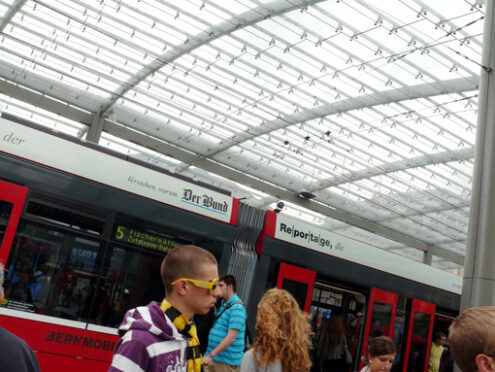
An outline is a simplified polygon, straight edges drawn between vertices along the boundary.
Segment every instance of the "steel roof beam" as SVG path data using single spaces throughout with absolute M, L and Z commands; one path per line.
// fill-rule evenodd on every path
M 313 191 L 319 191 L 331 187 L 354 182 L 364 179 L 375 177 L 407 169 L 411 169 L 436 164 L 446 163 L 454 161 L 467 160 L 472 160 L 474 157 L 474 148 L 472 147 L 462 149 L 447 151 L 435 154 L 430 154 L 389 163 L 383 165 L 379 167 L 369 168 L 337 176 L 327 180 L 323 186 L 310 190 Z
M 286 115 L 269 122 L 264 126 L 265 130 L 243 136 L 239 135 L 236 145 L 287 127 L 304 122 L 321 118 L 340 113 L 344 113 L 363 108 L 368 108 L 380 105 L 440 95 L 460 93 L 468 91 L 478 90 L 479 86 L 478 82 L 479 77 L 475 75 L 467 77 L 454 79 L 443 81 L 441 86 L 429 83 L 388 90 L 367 95 L 355 97 L 323 105 L 313 108 L 301 111 L 295 114 Z M 218 149 L 217 153 L 226 150 L 233 145 Z
M 105 126 L 105 131 L 111 134 L 154 150 L 181 161 L 234 181 L 248 186 L 303 207 L 328 216 L 337 220 L 359 227 L 363 229 L 415 248 L 425 251 L 431 250 L 433 254 L 462 265 L 464 261 L 464 257 L 440 247 L 434 246 L 416 238 L 341 210 L 337 210 L 317 202 L 300 198 L 295 191 L 289 190 L 255 177 L 243 173 L 213 160 L 182 149 L 118 124 L 106 121 Z
M 18 0 L 9 6 L 9 8 L 5 14 L 0 21 L 0 33 L 2 33 L 5 28 L 9 23 L 11 20 L 20 9 L 26 2 L 28 0 Z
M 271 183 L 243 173 L 227 166 L 164 142 L 150 136 L 105 119 L 103 123 L 103 130 L 113 135 L 149 148 L 181 161 L 234 181 L 256 189 L 280 199 L 283 199 L 300 206 L 328 216 L 339 221 L 355 226 L 409 246 L 425 251 L 432 250 L 434 255 L 438 256 L 461 265 L 465 262 L 463 256 L 425 242 L 416 238 L 360 217 L 345 211 L 335 209 L 318 202 L 300 198 L 295 191 L 283 188 Z M 59 114 L 69 119 L 84 123 L 92 123 L 95 116 L 64 103 L 7 82 L 0 80 L 0 91 L 17 99 L 28 102 L 48 111 Z
M 113 97 L 103 105 L 101 112 L 103 116 L 117 101 L 121 97 L 138 85 L 148 77 L 170 63 L 204 45 L 224 36 L 272 17 L 281 15 L 294 10 L 304 8 L 325 0 L 301 0 L 288 2 L 279 0 L 275 0 L 255 9 L 252 9 L 200 33 L 192 38 L 186 43 L 177 46 L 168 52 L 157 58 L 139 71 L 122 85 L 118 90 L 114 92 Z

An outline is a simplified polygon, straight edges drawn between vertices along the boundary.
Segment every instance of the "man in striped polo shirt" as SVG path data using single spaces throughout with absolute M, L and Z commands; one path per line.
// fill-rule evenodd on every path
M 203 361 L 205 368 L 205 372 L 235 372 L 240 370 L 240 365 L 242 360 L 245 344 L 246 310 L 241 300 L 235 293 L 237 288 L 235 276 L 228 274 L 220 277 L 218 287 L 220 291 L 223 302 L 216 314 L 216 320 L 210 331 L 208 342 L 208 348 Z
M 109 372 L 162 372 L 166 371 L 201 372 L 202 360 L 196 328 L 190 321 L 196 313 L 205 314 L 214 306 L 219 295 L 217 261 L 211 253 L 199 247 L 188 245 L 184 245 L 171 250 L 163 260 L 161 268 L 161 276 L 165 288 L 166 298 L 161 302 L 152 302 L 145 306 L 138 307 L 127 312 L 119 329 L 120 340 L 115 351 Z

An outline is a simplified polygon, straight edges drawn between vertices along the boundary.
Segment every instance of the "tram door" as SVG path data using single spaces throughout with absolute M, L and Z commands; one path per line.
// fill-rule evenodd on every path
M 326 353 L 319 348 L 322 346 L 322 337 L 328 333 L 328 325 L 334 314 L 342 318 L 345 334 L 345 339 L 347 350 L 350 354 L 352 362 L 348 366 L 348 371 L 353 371 L 357 368 L 356 364 L 359 354 L 360 337 L 364 326 L 364 313 L 366 306 L 366 295 L 356 290 L 341 287 L 323 278 L 318 278 L 315 282 L 312 298 L 310 313 L 310 322 L 313 331 L 312 340 L 311 356 L 313 360 L 313 371 L 319 371 L 319 367 L 322 361 L 318 358 Z
M 281 289 L 285 289 L 292 294 L 297 301 L 300 307 L 304 312 L 309 313 L 316 272 L 299 267 L 291 265 L 285 263 L 281 263 L 277 280 L 277 288 Z
M 371 289 L 370 300 L 366 319 L 362 351 L 362 356 L 366 355 L 367 345 L 367 341 L 369 337 L 374 337 L 383 335 L 388 336 L 393 339 L 394 323 L 397 308 L 398 296 L 397 294 L 374 288 Z M 362 369 L 363 363 L 362 362 L 359 369 Z
M 409 323 L 405 348 L 405 353 L 403 363 L 403 372 L 422 372 L 427 370 L 431 342 L 433 329 L 433 325 L 435 314 L 435 304 L 413 299 L 409 319 Z
M 8 257 L 18 223 L 21 216 L 28 190 L 27 188 L 0 180 L 0 262 L 5 265 Z

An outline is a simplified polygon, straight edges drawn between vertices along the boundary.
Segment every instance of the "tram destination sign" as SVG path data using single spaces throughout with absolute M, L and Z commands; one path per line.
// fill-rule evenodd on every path
M 114 239 L 128 243 L 137 246 L 157 251 L 166 253 L 178 246 L 182 244 L 178 242 L 159 235 L 141 231 L 121 225 L 117 225 L 114 237 Z

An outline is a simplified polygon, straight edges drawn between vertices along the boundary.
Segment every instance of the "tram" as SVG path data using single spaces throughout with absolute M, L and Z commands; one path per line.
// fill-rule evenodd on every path
M 43 371 L 100 371 L 108 369 L 118 337 L 116 329 L 127 309 L 163 298 L 164 291 L 159 274 L 160 262 L 169 250 L 180 244 L 194 244 L 210 250 L 218 260 L 220 273 L 233 272 L 240 282 L 239 294 L 248 307 L 248 326 L 254 331 L 256 305 L 266 289 L 276 287 L 288 289 L 307 313 L 316 333 L 332 313 L 341 313 L 346 322 L 346 337 L 353 359 L 352 371 L 358 368 L 369 336 L 384 334 L 393 337 L 399 351 L 395 371 L 425 371 L 433 331 L 445 330 L 459 309 L 461 278 L 429 266 L 414 262 L 366 244 L 270 211 L 265 212 L 242 204 L 227 191 L 196 182 L 126 156 L 23 121 L 0 118 L 0 261 L 5 267 L 5 299 L 0 309 L 0 325 L 24 339 L 36 353 Z

